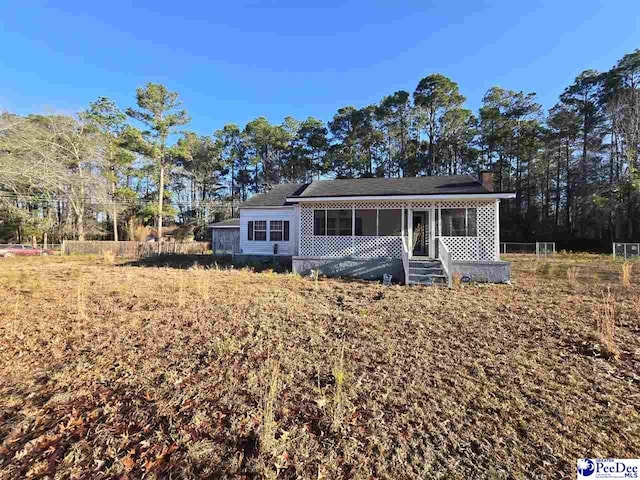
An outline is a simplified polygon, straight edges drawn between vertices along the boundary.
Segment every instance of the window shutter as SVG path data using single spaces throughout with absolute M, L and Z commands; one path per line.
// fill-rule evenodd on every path
M 253 230 L 254 230 L 253 226 L 254 222 L 253 221 L 249 221 L 248 224 L 248 240 L 251 241 L 253 240 L 254 234 Z
M 284 221 L 283 224 L 283 241 L 289 241 L 289 228 L 290 222 L 288 221 Z

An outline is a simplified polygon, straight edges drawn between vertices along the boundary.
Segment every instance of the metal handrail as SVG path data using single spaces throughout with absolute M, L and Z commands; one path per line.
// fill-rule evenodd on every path
M 452 286 L 452 276 L 451 255 L 450 251 L 444 242 L 441 237 L 438 237 L 438 250 L 439 258 L 442 264 L 443 270 L 447 277 L 448 287 L 451 288 Z

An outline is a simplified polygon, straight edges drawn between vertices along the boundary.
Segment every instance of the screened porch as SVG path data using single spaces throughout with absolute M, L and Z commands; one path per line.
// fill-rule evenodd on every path
M 440 256 L 441 244 L 446 248 L 452 260 L 467 261 L 498 261 L 499 254 L 498 201 L 491 199 L 457 201 L 331 202 L 306 203 L 300 206 L 300 220 L 299 255 L 308 257 L 403 258 L 436 258 Z

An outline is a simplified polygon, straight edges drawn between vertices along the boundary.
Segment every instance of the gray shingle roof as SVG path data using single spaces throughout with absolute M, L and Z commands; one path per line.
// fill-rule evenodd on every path
M 287 205 L 286 198 L 367 196 L 414 195 L 449 194 L 478 194 L 493 193 L 488 190 L 475 178 L 469 175 L 454 175 L 449 176 L 412 177 L 400 178 L 367 178 L 327 180 L 314 181 L 309 184 L 288 184 L 276 185 L 267 193 L 255 195 L 240 205 L 243 208 Z
M 270 191 L 263 194 L 256 194 L 244 202 L 239 206 L 242 208 L 261 207 L 270 206 L 282 206 L 286 204 L 286 198 L 298 194 L 300 190 L 304 188 L 307 184 L 301 184 L 292 183 L 288 184 L 275 185 Z
M 209 225 L 209 228 L 227 228 L 240 227 L 240 219 L 238 218 L 230 218 L 232 219 L 228 219 Z
M 468 175 L 450 176 L 411 177 L 401 178 L 377 178 L 345 179 L 318 181 L 314 181 L 298 195 L 302 198 L 309 197 L 371 196 L 408 195 L 453 194 L 475 194 L 490 193 L 477 179 Z

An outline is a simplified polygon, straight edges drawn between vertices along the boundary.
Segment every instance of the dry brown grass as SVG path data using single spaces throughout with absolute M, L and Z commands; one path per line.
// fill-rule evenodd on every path
M 343 421 L 345 406 L 345 387 L 346 375 L 344 355 L 344 346 L 342 346 L 338 357 L 332 371 L 335 384 L 333 403 L 334 408 L 333 419 L 333 424 L 334 430 L 338 430 L 341 428 Z
M 394 286 L 238 270 L 150 268 L 105 265 L 94 258 L 16 258 L 0 260 L 0 480 L 33 477 L 66 478 L 204 478 L 554 478 L 575 476 L 575 460 L 584 456 L 637 458 L 640 454 L 640 355 L 639 284 L 634 277 L 628 290 L 620 284 L 620 266 L 603 257 L 556 255 L 540 273 L 529 258 L 513 257 L 513 285 L 463 285 L 456 290 Z M 592 341 L 594 321 L 608 304 L 614 304 L 615 345 L 621 353 L 615 362 L 583 346 Z M 581 269 L 579 289 L 572 287 L 566 273 L 571 266 Z M 605 287 L 611 287 L 611 299 L 601 297 Z
M 264 404 L 262 432 L 260 433 L 261 445 L 266 452 L 272 452 L 276 442 L 277 424 L 275 416 L 276 412 L 278 396 L 281 388 L 280 371 L 279 362 L 274 362 L 268 390 L 265 396 Z
M 615 338 L 616 302 L 609 288 L 607 291 L 602 293 L 602 299 L 599 307 L 599 315 L 597 315 L 595 324 L 598 337 L 602 345 L 603 355 L 608 358 L 618 358 L 620 353 L 615 344 Z
M 101 253 L 100 257 L 103 262 L 104 263 L 108 265 L 113 265 L 116 261 L 116 256 L 114 252 L 110 250 L 105 250 L 105 251 Z
M 621 281 L 622 285 L 625 289 L 629 289 L 631 286 L 631 277 L 633 264 L 631 262 L 625 261 L 622 266 L 621 275 Z
M 569 283 L 569 284 L 575 288 L 578 284 L 578 280 L 579 268 L 577 267 L 568 267 L 567 272 L 567 279 Z

